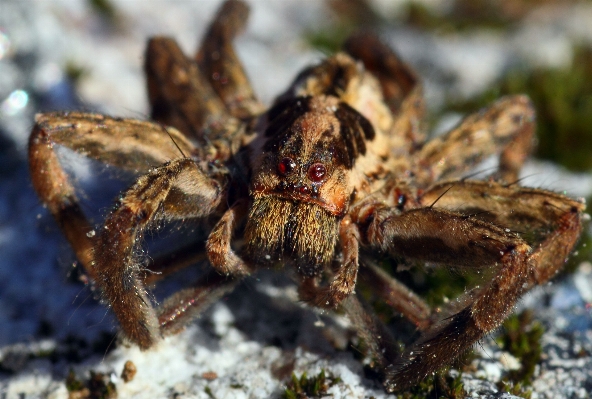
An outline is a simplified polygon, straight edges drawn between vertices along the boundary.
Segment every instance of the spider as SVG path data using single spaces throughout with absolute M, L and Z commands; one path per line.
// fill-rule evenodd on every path
M 422 121 L 424 107 L 417 75 L 372 33 L 357 33 L 347 40 L 342 51 L 301 72 L 290 87 L 267 109 L 256 99 L 231 43 L 245 24 L 249 8 L 241 1 L 231 0 L 223 3 L 194 59 L 186 57 L 172 39 L 157 36 L 148 42 L 145 61 L 152 122 L 117 118 L 92 113 L 60 112 L 37 115 L 28 148 L 33 185 L 59 224 L 88 275 L 118 318 L 124 336 L 144 350 L 153 346 L 164 336 L 176 333 L 205 308 L 230 291 L 242 279 L 263 268 L 291 265 L 298 281 L 300 300 L 322 309 L 343 308 L 367 346 L 387 392 L 405 389 L 446 365 L 502 323 L 524 292 L 556 275 L 579 239 L 585 217 L 585 203 L 553 192 L 519 186 L 517 175 L 533 149 L 535 114 L 530 100 L 522 94 L 505 97 L 469 116 L 449 132 L 426 142 Z M 64 146 L 87 157 L 140 175 L 132 186 L 120 195 L 97 235 L 81 206 L 72 181 L 61 165 L 55 146 Z M 431 309 L 424 300 L 376 265 L 373 257 L 386 255 L 409 262 L 477 271 L 493 270 L 492 278 L 441 309 Z M 146 232 L 161 222 L 200 220 L 208 231 L 208 238 L 152 260 L 141 257 L 141 241 Z M 363 283 L 416 326 L 422 337 L 401 350 L 355 288 Z M 157 306 L 146 288 L 169 274 L 191 264 L 204 252 L 211 265 L 195 285 L 177 292 Z M 499 168 L 484 181 L 461 177 L 490 155 L 499 157 Z

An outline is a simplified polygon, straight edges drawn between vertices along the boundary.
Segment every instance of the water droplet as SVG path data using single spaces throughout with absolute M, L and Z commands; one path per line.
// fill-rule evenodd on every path
M 23 90 L 14 90 L 0 105 L 0 111 L 6 115 L 11 116 L 16 114 L 26 107 L 29 101 L 29 96 L 27 92 Z
M 0 60 L 7 56 L 11 48 L 11 43 L 10 39 L 7 34 L 0 29 Z

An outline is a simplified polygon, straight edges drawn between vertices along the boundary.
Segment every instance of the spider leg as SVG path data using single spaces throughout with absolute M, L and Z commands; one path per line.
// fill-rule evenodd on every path
M 504 185 L 494 182 L 472 181 L 441 182 L 423 193 L 419 202 L 425 206 L 434 203 L 434 207 L 447 209 L 460 213 L 520 232 L 530 232 L 522 235 L 535 249 L 532 258 L 537 259 L 532 284 L 541 284 L 547 281 L 561 269 L 564 260 L 572 250 L 582 229 L 582 216 L 585 209 L 585 203 L 550 191 L 523 187 L 516 185 Z M 446 190 L 446 195 L 439 196 Z
M 544 241 L 540 243 L 530 258 L 534 266 L 532 273 L 527 283 L 527 290 L 536 285 L 540 285 L 550 280 L 562 267 L 573 250 L 582 231 L 583 227 L 583 215 L 582 203 L 578 206 L 573 206 L 560 217 L 556 222 L 557 228 L 550 233 Z
M 166 299 L 163 305 L 157 309 L 158 315 L 158 321 L 162 334 L 170 335 L 176 333 L 186 325 L 188 321 L 200 314 L 208 307 L 234 288 L 241 278 L 250 274 L 251 270 L 235 253 L 230 246 L 233 232 L 237 224 L 248 213 L 248 205 L 246 201 L 239 201 L 224 213 L 211 232 L 206 244 L 207 255 L 213 268 L 197 282 L 193 288 L 188 288 L 178 292 Z M 188 249 L 187 254 L 181 254 L 181 259 L 175 259 L 174 268 L 184 267 L 183 263 L 194 262 L 197 252 Z M 161 268 L 167 274 L 171 268 L 168 264 Z M 236 277 L 231 279 L 229 276 Z
M 133 186 L 120 198 L 113 211 L 108 215 L 95 247 L 93 265 L 96 271 L 97 281 L 117 317 L 126 336 L 144 349 L 153 345 L 159 336 L 159 325 L 157 316 L 151 305 L 150 300 L 141 280 L 138 254 L 144 230 L 150 227 L 151 223 L 161 220 L 166 220 L 204 217 L 212 214 L 223 201 L 224 197 L 220 183 L 206 175 L 192 159 L 183 158 L 172 161 L 141 176 Z
M 223 137 L 232 143 L 239 139 L 243 131 L 239 120 L 231 116 L 221 100 L 202 73 L 196 62 L 186 57 L 174 40 L 162 37 L 154 37 L 148 43 L 146 54 L 145 67 L 148 84 L 148 93 L 151 106 L 151 118 L 166 125 L 174 126 L 189 137 L 195 139 L 202 145 Z M 227 159 L 230 155 L 226 150 L 216 158 Z
M 206 245 L 206 252 L 211 264 L 218 272 L 227 276 L 239 276 L 243 277 L 249 275 L 251 271 L 249 266 L 233 251 L 231 247 L 232 235 L 239 221 L 247 215 L 248 211 L 248 205 L 247 201 L 239 201 L 228 209 L 213 228 L 208 238 Z
M 164 131 L 162 125 L 134 120 L 110 118 L 102 115 L 73 112 L 38 114 L 29 142 L 29 165 L 33 185 L 43 203 L 47 206 L 72 246 L 77 257 L 93 281 L 96 277 L 91 264 L 93 258 L 92 251 L 95 240 L 86 234 L 93 230 L 93 226 L 83 212 L 72 181 L 61 165 L 55 149 L 56 145 L 67 147 L 90 158 L 134 172 L 147 172 L 150 168 L 179 157 L 179 149 L 188 154 L 196 153 L 196 149 L 181 133 L 174 129 Z
M 231 115 L 242 120 L 248 119 L 264 111 L 264 107 L 257 99 L 244 70 L 234 50 L 232 42 L 235 37 L 243 31 L 249 14 L 249 8 L 245 2 L 237 0 L 230 0 L 223 3 L 210 26 L 196 55 L 196 59 L 203 73 L 208 79 L 215 92 L 219 95 Z
M 584 212 L 585 204 L 581 201 L 572 199 L 563 195 L 546 190 L 524 187 L 517 185 L 507 185 L 490 181 L 469 180 L 442 181 L 423 192 L 419 198 L 418 206 L 432 206 L 436 208 L 442 208 L 483 220 L 521 232 L 541 231 L 546 232 L 554 228 L 558 220 L 572 208 L 576 208 L 579 212 Z
M 502 229 L 484 222 L 446 211 L 432 208 L 418 208 L 400 214 L 389 208 L 376 208 L 367 227 L 366 238 L 368 244 L 397 255 L 425 262 L 473 267 L 500 265 L 497 276 L 489 285 L 482 289 L 474 300 L 460 312 L 427 330 L 421 339 L 410 346 L 401 357 L 394 359 L 383 358 L 382 362 L 386 369 L 385 388 L 389 391 L 399 390 L 414 384 L 445 365 L 498 325 L 509 312 L 522 292 L 531 268 L 528 259 L 531 249 L 520 237 L 507 233 Z
M 339 267 L 328 286 L 324 287 L 318 287 L 316 277 L 303 277 L 299 290 L 299 295 L 302 300 L 317 307 L 324 308 L 336 308 L 342 301 L 353 293 L 356 285 L 359 265 L 359 234 L 358 227 L 352 223 L 350 217 L 346 216 L 340 223 L 339 233 L 339 237 L 343 258 Z
M 221 275 L 217 270 L 211 269 L 205 275 L 200 278 L 193 288 L 184 289 L 170 296 L 164 302 L 157 310 L 158 325 L 159 324 L 162 335 L 173 335 L 181 330 L 193 319 L 199 315 L 210 306 L 232 290 L 239 283 L 240 279 L 235 278 L 231 279 L 226 276 Z
M 367 32 L 362 32 L 349 37 L 344 46 L 344 50 L 353 57 L 362 61 L 366 69 L 372 73 L 379 81 L 385 101 L 394 116 L 394 122 L 390 130 L 390 135 L 397 135 L 405 138 L 405 149 L 406 153 L 413 152 L 425 139 L 422 123 L 425 111 L 425 105 L 423 99 L 421 86 L 417 77 L 413 70 L 399 58 L 397 54 L 374 34 Z
M 366 286 L 371 287 L 373 293 L 382 298 L 391 307 L 400 313 L 420 330 L 424 330 L 431 325 L 431 310 L 424 300 L 377 265 L 369 259 L 364 259 L 362 267 L 360 269 L 360 279 Z
M 167 335 L 176 333 L 186 325 L 188 321 L 200 314 L 209 306 L 234 288 L 241 278 L 250 274 L 251 269 L 243 260 L 238 257 L 231 247 L 232 234 L 238 223 L 248 213 L 248 205 L 246 201 L 238 201 L 224 213 L 212 230 L 206 244 L 206 253 L 213 268 L 192 288 L 182 290 L 168 298 L 158 310 L 158 320 L 162 333 Z M 231 276 L 239 278 L 227 278 Z
M 169 253 L 160 254 L 153 258 L 146 266 L 147 269 L 141 277 L 145 285 L 151 285 L 173 274 L 178 271 L 207 259 L 202 239 L 174 250 Z
M 375 34 L 368 32 L 363 32 L 354 34 L 348 38 L 344 45 L 344 50 L 354 58 L 361 60 L 364 64 L 365 68 L 378 78 L 381 86 L 385 102 L 388 104 L 393 114 L 399 113 L 401 109 L 401 105 L 412 92 L 417 89 L 419 85 L 417 76 L 409 66 L 404 63 L 392 49 L 381 41 Z
M 470 292 L 458 302 L 463 308 L 458 312 L 428 328 L 420 339 L 409 347 L 402 356 L 396 359 L 383 358 L 382 362 L 386 367 L 385 388 L 390 391 L 398 390 L 412 385 L 442 367 L 499 325 L 510 312 L 518 299 L 529 287 L 550 277 L 549 270 L 557 270 L 573 248 L 581 231 L 583 204 L 573 201 L 577 206 L 566 199 L 561 210 L 555 210 L 560 216 L 554 221 L 555 229 L 534 249 L 523 239 L 509 229 L 503 229 L 491 223 L 459 213 L 433 207 L 417 208 L 403 212 L 384 206 L 377 206 L 360 224 L 366 226 L 364 238 L 367 244 L 381 249 L 395 255 L 418 261 L 469 268 L 495 267 L 498 271 L 491 282 Z M 550 196 L 550 202 L 558 199 Z
M 367 32 L 361 32 L 351 36 L 344 44 L 344 50 L 353 57 L 360 60 L 364 63 L 364 67 L 376 77 L 380 83 L 385 102 L 390 109 L 394 117 L 394 121 L 389 131 L 389 135 L 401 137 L 405 140 L 394 145 L 406 154 L 415 152 L 425 140 L 425 136 L 422 122 L 425 114 L 425 104 L 423 100 L 422 88 L 416 75 L 410 67 L 401 60 L 397 54 L 374 34 Z
M 488 107 L 467 117 L 455 128 L 445 135 L 437 137 L 427 142 L 416 155 L 417 169 L 417 180 L 420 185 L 428 186 L 433 182 L 448 178 L 457 178 L 463 173 L 472 168 L 488 156 L 498 154 L 500 163 L 498 172 L 494 177 L 506 182 L 513 182 L 517 180 L 518 173 L 525 160 L 532 151 L 534 142 L 535 112 L 531 101 L 525 95 L 515 95 L 501 98 Z
M 367 356 L 374 362 L 378 362 L 380 364 L 371 364 L 372 367 L 385 365 L 385 359 L 395 359 L 399 354 L 398 345 L 388 329 L 377 317 L 374 311 L 367 304 L 360 295 L 354 294 L 346 298 L 342 303 L 342 308 L 356 329 L 357 334 L 364 343 L 367 352 Z

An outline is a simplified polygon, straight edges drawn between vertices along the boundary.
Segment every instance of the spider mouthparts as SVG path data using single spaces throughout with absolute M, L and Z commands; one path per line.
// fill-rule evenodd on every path
M 318 191 L 315 186 L 311 187 L 303 185 L 291 185 L 289 183 L 285 189 L 279 188 L 275 190 L 260 190 L 262 191 L 253 190 L 250 194 L 254 197 L 260 197 L 271 196 L 280 198 L 284 200 L 288 200 L 299 203 L 305 203 L 317 205 L 333 216 L 343 216 L 346 207 L 342 204 L 327 201 L 319 195 Z
M 267 263 L 271 259 L 281 258 L 294 264 L 301 274 L 312 276 L 317 274 L 332 259 L 336 242 L 338 221 L 337 217 L 316 204 L 305 201 L 296 201 L 288 200 L 276 195 L 257 196 L 250 209 L 245 230 L 245 235 L 247 244 L 246 252 L 251 259 L 258 263 Z

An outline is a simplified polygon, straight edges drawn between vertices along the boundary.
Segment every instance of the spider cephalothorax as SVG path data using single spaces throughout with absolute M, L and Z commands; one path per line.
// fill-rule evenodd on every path
M 507 96 L 467 118 L 448 133 L 426 142 L 422 130 L 423 101 L 416 75 L 386 46 L 371 34 L 355 34 L 346 43 L 343 51 L 305 70 L 267 111 L 256 99 L 230 43 L 245 22 L 248 9 L 242 1 L 225 1 L 194 60 L 185 57 L 172 39 L 152 38 L 145 56 L 153 123 L 78 112 L 39 114 L 28 147 L 33 184 L 66 235 L 83 266 L 117 316 L 126 337 L 146 350 L 164 335 L 177 332 L 199 312 L 233 288 L 237 281 L 263 267 L 294 266 L 301 300 L 321 308 L 343 307 L 366 344 L 388 392 L 407 387 L 447 364 L 504 321 L 518 299 L 533 286 L 547 281 L 559 270 L 577 242 L 584 217 L 585 203 L 549 191 L 521 187 L 516 183 L 519 170 L 533 149 L 534 111 L 527 96 Z M 53 147 L 63 145 L 88 157 L 140 174 L 135 183 L 120 196 L 97 236 L 88 233 L 94 229 L 83 212 L 70 178 L 64 171 Z M 417 263 L 476 270 L 493 269 L 493 277 L 441 310 L 434 311 L 420 298 L 372 262 L 374 252 Z M 148 260 L 140 257 L 142 237 L 157 222 L 191 220 L 203 221 L 208 234 L 205 246 L 198 235 L 190 245 Z M 355 288 L 357 284 L 368 284 L 375 294 L 413 323 L 423 336 L 401 352 Z M 154 307 L 145 287 L 192 263 L 205 252 L 211 266 L 200 281 L 168 298 L 162 305 Z M 484 181 L 461 179 L 462 175 L 488 156 L 499 156 L 499 169 Z
M 285 255 L 284 259 L 294 261 L 302 275 L 312 277 L 321 273 L 334 257 L 339 222 L 346 213 L 354 190 L 350 174 L 357 157 L 366 154 L 365 141 L 374 138 L 374 131 L 371 125 L 362 115 L 335 96 L 314 96 L 298 97 L 279 103 L 268 114 L 268 124 L 260 138 L 262 144 L 253 155 L 253 176 L 250 191 L 252 201 L 245 233 L 248 252 L 255 263 L 263 262 L 267 257 L 276 260 L 277 255 Z

